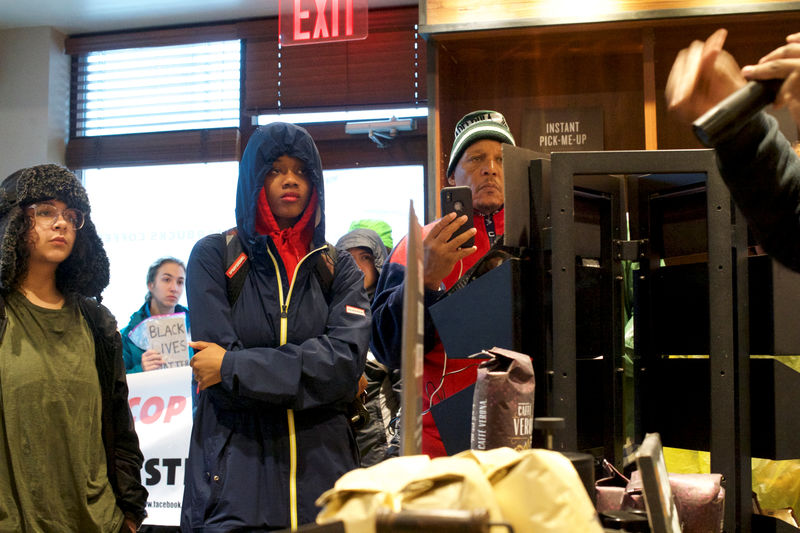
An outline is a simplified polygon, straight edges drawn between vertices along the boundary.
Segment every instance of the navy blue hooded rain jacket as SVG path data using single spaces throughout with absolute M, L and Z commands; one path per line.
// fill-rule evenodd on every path
M 221 382 L 199 393 L 186 472 L 181 528 L 186 532 L 268 531 L 312 522 L 317 515 L 316 498 L 343 474 L 359 465 L 357 447 L 344 410 L 357 394 L 358 379 L 363 374 L 370 333 L 369 304 L 363 288 L 363 276 L 349 254 L 338 254 L 328 301 L 313 266 L 325 248 L 323 179 L 319 154 L 309 134 L 303 129 L 283 122 L 258 128 L 250 139 L 240 164 L 236 209 L 238 235 L 249 258 L 250 269 L 238 299 L 231 308 L 226 294 L 225 241 L 223 234 L 204 237 L 194 247 L 187 266 L 187 294 L 194 339 L 215 342 L 227 350 L 221 365 Z M 318 194 L 318 208 L 311 252 L 298 263 L 291 285 L 277 249 L 270 238 L 255 232 L 257 196 L 262 193 L 264 178 L 274 160 L 284 154 L 301 159 Z

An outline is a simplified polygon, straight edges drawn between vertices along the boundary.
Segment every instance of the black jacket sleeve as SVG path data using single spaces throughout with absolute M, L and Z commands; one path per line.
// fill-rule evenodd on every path
M 148 493 L 141 482 L 141 471 L 143 458 L 128 401 L 128 391 L 125 367 L 122 355 L 122 344 L 120 335 L 116 328 L 116 323 L 110 311 L 92 299 L 86 299 L 81 302 L 81 309 L 90 326 L 95 340 L 96 362 L 102 393 L 102 407 L 103 439 L 106 452 L 108 476 L 113 488 L 118 505 L 125 515 L 140 524 L 146 516 L 145 507 Z
M 771 255 L 790 268 L 800 271 L 800 161 L 787 140 L 778 129 L 777 120 L 762 112 L 746 123 L 734 137 L 716 147 L 719 166 L 723 178 L 730 190 L 733 198 L 745 216 L 759 243 Z

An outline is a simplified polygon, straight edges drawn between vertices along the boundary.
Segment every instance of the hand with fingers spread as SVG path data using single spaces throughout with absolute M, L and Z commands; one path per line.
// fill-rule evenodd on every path
M 705 41 L 696 40 L 679 52 L 670 72 L 665 90 L 666 102 L 669 110 L 685 122 L 690 122 L 703 114 L 720 101 L 744 85 L 746 81 L 732 55 L 722 49 L 728 32 L 724 29 L 718 29 Z
M 195 350 L 195 354 L 190 360 L 194 378 L 198 385 L 198 390 L 204 390 L 216 384 L 221 382 L 221 365 L 226 352 L 219 344 L 202 341 L 196 341 L 188 343 Z
M 776 49 L 761 58 L 757 64 L 743 67 L 742 73 L 747 80 L 781 79 L 785 80 L 774 102 L 776 108 L 786 107 L 795 122 L 800 125 L 800 33 L 796 33 L 786 37 L 787 44 Z
M 453 235 L 467 220 L 466 214 L 456 218 L 456 212 L 446 214 L 437 222 L 423 240 L 424 259 L 423 264 L 423 282 L 426 289 L 433 290 L 438 290 L 442 284 L 442 280 L 448 275 L 459 261 L 472 254 L 478 249 L 474 246 L 466 248 L 461 247 L 469 238 L 475 235 L 477 229 L 473 228 L 450 240 Z

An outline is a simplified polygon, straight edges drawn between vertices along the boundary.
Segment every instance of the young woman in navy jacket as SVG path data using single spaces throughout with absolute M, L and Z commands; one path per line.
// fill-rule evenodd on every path
M 195 353 L 191 363 L 199 394 L 186 472 L 181 524 L 183 531 L 219 532 L 236 530 L 261 531 L 287 528 L 314 521 L 318 510 L 314 501 L 344 473 L 358 466 L 358 451 L 346 411 L 358 391 L 359 378 L 363 374 L 370 333 L 369 304 L 363 287 L 362 274 L 349 254 L 338 254 L 335 263 L 326 253 L 323 180 L 321 162 L 315 144 L 305 129 L 286 123 L 274 123 L 255 130 L 242 156 L 236 200 L 236 235 L 245 254 L 228 269 L 225 234 L 206 236 L 195 245 L 187 266 L 187 291 Z M 233 305 L 229 304 L 227 275 L 246 264 L 249 270 Z M 328 266 L 333 277 L 328 289 L 316 271 L 320 263 Z

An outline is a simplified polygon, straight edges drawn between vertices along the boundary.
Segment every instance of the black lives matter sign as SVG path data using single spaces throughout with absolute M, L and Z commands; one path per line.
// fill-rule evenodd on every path
M 603 109 L 599 107 L 586 108 L 542 109 L 528 110 L 523 118 L 522 147 L 545 153 L 560 151 L 599 151 L 604 149 Z

